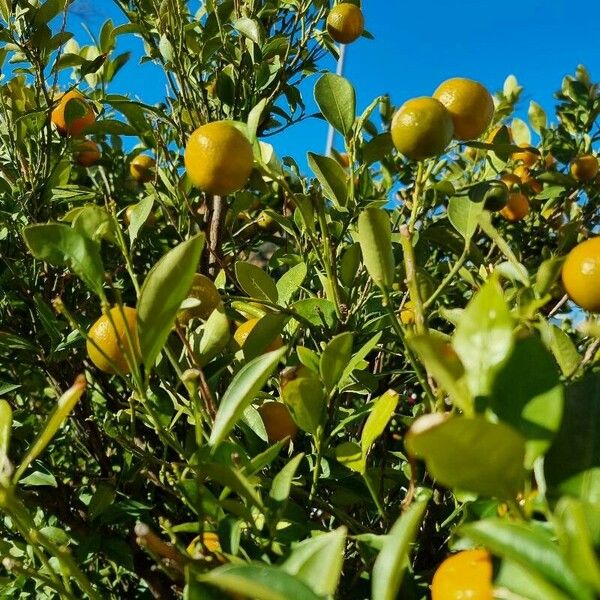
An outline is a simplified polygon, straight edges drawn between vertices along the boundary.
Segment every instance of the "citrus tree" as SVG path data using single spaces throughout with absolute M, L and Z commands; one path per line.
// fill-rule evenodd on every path
M 523 91 L 512 75 L 494 96 L 478 82 L 452 78 L 395 107 L 386 95 L 358 107 L 352 82 L 321 69 L 322 59 L 369 32 L 358 3 L 323 0 L 209 0 L 196 9 L 183 0 L 113 0 L 123 14 L 123 24 L 105 22 L 92 45 L 81 46 L 68 31 L 68 0 L 0 0 L 3 78 L 0 83 L 0 481 L 2 593 L 5 598 L 248 598 L 261 600 L 522 598 L 538 600 L 590 600 L 600 595 L 599 358 L 600 265 L 598 159 L 599 90 L 583 67 L 562 81 L 554 119 L 532 100 L 526 121 L 513 115 Z M 110 91 L 129 55 L 117 50 L 124 35 L 143 39 L 144 60 L 158 64 L 169 91 L 159 106 Z M 344 143 L 329 156 L 309 152 L 307 174 L 292 157 L 278 157 L 268 139 L 310 116 L 328 121 Z M 310 79 L 319 113 L 311 116 L 301 92 Z

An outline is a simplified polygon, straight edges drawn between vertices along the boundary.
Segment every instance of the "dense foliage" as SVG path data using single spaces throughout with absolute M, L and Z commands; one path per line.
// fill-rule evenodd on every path
M 495 597 L 590 600 L 600 594 L 600 436 L 599 326 L 568 300 L 559 280 L 564 257 L 576 244 L 598 232 L 600 187 L 576 159 L 593 153 L 600 138 L 598 88 L 582 66 L 562 83 L 553 120 L 532 100 L 527 123 L 513 115 L 523 91 L 512 75 L 496 95 L 493 123 L 479 141 L 453 142 L 440 157 L 411 162 L 393 149 L 390 127 L 395 110 L 387 96 L 358 108 L 350 81 L 319 69 L 323 57 L 339 52 L 326 27 L 330 0 L 206 0 L 195 13 L 184 0 L 113 0 L 123 13 L 123 24 L 104 23 L 94 45 L 80 46 L 67 29 L 67 0 L 0 0 L 0 331 L 0 554 L 4 570 L 0 585 L 4 598 L 247 598 L 282 600 L 427 598 L 435 569 L 453 549 L 484 547 L 493 555 Z M 208 122 L 231 120 L 252 145 L 255 165 L 243 189 L 222 197 L 196 190 L 184 167 L 184 152 L 193 131 Z M 299 85 L 310 77 L 321 116 L 339 131 L 345 147 L 331 156 L 308 153 L 308 176 L 291 157 L 277 158 L 267 139 L 308 116 Z M 170 93 L 157 107 L 110 91 L 129 55 L 115 51 L 121 36 L 138 36 L 144 41 L 145 57 L 161 67 Z M 87 333 L 100 317 L 123 323 L 125 306 L 137 308 L 136 329 L 114 347 L 126 358 L 119 369 L 101 359 Z M 529 214 L 498 213 L 510 194 L 524 197 Z M 68 103 L 58 92 L 79 91 Z M 250 319 L 259 319 L 240 334 L 238 327 Z

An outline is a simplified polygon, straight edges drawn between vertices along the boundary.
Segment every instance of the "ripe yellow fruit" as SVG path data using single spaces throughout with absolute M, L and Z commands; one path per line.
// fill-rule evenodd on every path
M 481 136 L 491 124 L 495 112 L 492 96 L 482 84 L 466 78 L 452 78 L 442 83 L 434 93 L 434 97 L 442 103 L 450 113 L 454 126 L 454 138 L 460 140 L 468 140 L 475 139 Z
M 327 21 L 327 28 L 328 32 L 334 41 L 343 44 L 349 44 L 353 42 L 361 36 L 364 30 L 364 17 L 360 8 L 353 4 L 344 2 L 333 7 L 328 16 Z
M 394 145 L 400 153 L 413 160 L 422 160 L 429 157 L 436 156 L 444 152 L 453 135 L 453 125 L 451 116 L 443 105 L 437 99 L 426 97 L 420 97 L 405 102 L 396 113 L 393 118 L 391 126 L 391 133 Z
M 214 310 L 221 304 L 222 300 L 219 292 L 212 280 L 202 274 L 196 273 L 193 278 L 193 282 L 187 297 L 199 300 L 200 305 L 180 311 L 177 317 L 180 323 L 186 324 L 195 317 L 204 320 L 208 319 Z
M 593 180 L 597 176 L 600 167 L 597 158 L 593 155 L 589 154 L 587 155 L 583 155 L 572 161 L 570 168 L 572 176 L 579 182 L 585 183 Z
M 493 569 L 491 558 L 488 552 L 484 550 L 466 550 L 449 557 L 441 563 L 434 575 L 431 588 L 431 600 L 493 600 L 493 587 L 492 583 Z
M 276 443 L 289 437 L 291 441 L 295 438 L 298 432 L 298 428 L 292 418 L 288 409 L 283 403 L 277 402 L 265 402 L 257 409 L 264 423 L 268 438 L 269 443 Z
M 592 312 L 600 312 L 600 237 L 594 237 L 579 244 L 569 252 L 562 268 L 562 281 L 568 295 L 575 303 L 585 310 Z
M 528 215 L 530 208 L 528 199 L 524 194 L 517 192 L 513 192 L 509 194 L 506 206 L 499 213 L 506 219 L 512 222 L 520 221 Z
M 514 152 L 512 155 L 513 161 L 522 163 L 526 167 L 531 167 L 535 165 L 540 158 L 539 154 L 533 151 L 532 147 L 528 144 L 522 143 L 518 146 L 524 150 Z
M 229 121 L 217 121 L 202 126 L 195 130 L 190 137 L 186 146 L 184 157 L 185 166 L 189 178 L 196 187 L 209 194 L 218 195 L 227 195 L 239 190 L 245 186 L 251 174 L 253 167 L 253 152 L 252 147 L 246 136 L 242 133 Z
M 154 158 L 148 155 L 141 154 L 132 159 L 130 166 L 130 175 L 139 183 L 145 183 L 151 181 L 154 177 L 156 162 Z
M 258 323 L 260 319 L 258 318 L 253 318 L 241 324 L 235 331 L 233 336 L 240 348 L 242 348 L 251 332 Z M 268 347 L 266 351 L 268 352 L 276 350 L 283 346 L 283 339 L 279 334 L 272 343 Z
M 78 90 L 73 90 L 61 96 L 59 102 L 52 111 L 51 116 L 51 121 L 56 127 L 60 135 L 64 137 L 69 136 L 78 136 L 87 127 L 95 122 L 96 117 L 93 108 L 83 95 Z
M 86 346 L 89 358 L 99 369 L 107 373 L 114 373 L 116 368 L 121 374 L 127 374 L 131 370 L 125 355 L 130 355 L 137 364 L 141 363 L 137 331 L 137 313 L 136 309 L 124 306 L 121 308 L 117 306 L 110 309 L 110 316 L 102 315 L 92 326 L 89 331 Z M 133 343 L 133 348 L 129 340 Z
M 75 160 L 77 164 L 83 167 L 91 167 L 98 163 L 101 157 L 100 146 L 91 140 L 84 140 L 76 145 Z
M 411 325 L 415 323 L 415 315 L 413 307 L 413 301 L 409 300 L 404 303 L 404 304 L 400 312 L 400 320 L 403 325 Z
M 518 165 L 514 170 L 514 175 L 520 179 L 521 183 L 534 193 L 537 194 L 541 192 L 543 188 L 542 184 L 531 175 L 529 168 L 524 165 Z

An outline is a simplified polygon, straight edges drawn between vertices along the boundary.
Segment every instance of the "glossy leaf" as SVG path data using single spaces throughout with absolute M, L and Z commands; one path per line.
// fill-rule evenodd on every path
M 363 455 L 366 457 L 373 443 L 382 435 L 395 412 L 399 399 L 399 394 L 392 390 L 388 390 L 373 403 L 373 407 L 365 424 L 361 436 L 361 446 Z
M 276 285 L 278 293 L 278 300 L 281 305 L 287 305 L 299 290 L 307 275 L 308 270 L 305 263 L 301 262 L 288 270 L 281 277 L 277 282 Z
M 186 298 L 199 262 L 204 242 L 204 234 L 199 234 L 175 247 L 159 260 L 147 275 L 141 290 L 137 306 L 139 342 L 143 361 L 147 369 L 152 369 L 157 358 L 164 346 L 174 325 L 176 316 L 182 303 Z
M 211 314 L 205 323 L 202 330 L 202 335 L 198 347 L 198 356 L 201 362 L 205 364 L 225 349 L 231 337 L 229 320 L 222 305 L 219 305 Z
M 235 272 L 238 282 L 242 288 L 250 297 L 271 302 L 277 302 L 278 298 L 278 291 L 275 283 L 269 275 L 264 270 L 253 264 L 246 262 L 237 262 L 235 265 Z
M 0 471 L 2 471 L 4 467 L 5 461 L 8 456 L 13 420 L 13 414 L 11 406 L 6 400 L 0 398 Z
M 351 134 L 356 115 L 356 102 L 355 91 L 351 83 L 341 76 L 330 73 L 326 73 L 317 82 L 315 86 L 315 100 L 326 120 L 338 131 L 346 138 Z
M 285 465 L 273 479 L 270 491 L 270 497 L 277 502 L 283 502 L 287 500 L 289 496 L 293 480 L 300 463 L 304 457 L 303 453 L 298 454 Z
M 423 416 L 414 423 L 405 439 L 406 449 L 414 456 L 425 460 L 429 472 L 441 485 L 458 490 L 482 495 L 507 499 L 515 498 L 522 487 L 525 473 L 523 466 L 525 455 L 525 440 L 517 431 L 502 423 L 492 423 L 481 418 L 471 418 L 460 417 L 450 418 L 438 414 Z
M 319 155 L 309 152 L 307 156 L 309 165 L 319 181 L 327 198 L 335 203 L 338 207 L 346 205 L 347 199 L 347 174 L 337 160 L 326 156 Z
M 321 378 L 324 383 L 327 390 L 330 391 L 338 384 L 352 354 L 352 350 L 354 334 L 350 332 L 346 332 L 338 335 L 331 340 L 324 349 L 320 359 L 320 370 Z
M 219 403 L 219 407 L 209 441 L 210 446 L 215 446 L 224 440 L 240 418 L 245 408 L 255 400 L 257 395 L 273 372 L 281 359 L 285 354 L 288 348 L 284 347 L 258 357 L 245 364 L 233 378 Z
M 459 234 L 469 243 L 477 229 L 478 225 L 478 217 L 484 208 L 482 203 L 473 202 L 464 197 L 455 196 L 450 199 L 448 206 L 448 218 L 450 222 Z
M 423 520 L 430 496 L 428 492 L 424 497 L 413 503 L 410 507 L 396 522 L 392 527 L 374 564 L 371 580 L 372 600 L 395 600 L 398 595 L 404 574 L 409 562 L 410 550 Z
M 393 284 L 395 264 L 392 247 L 390 217 L 385 210 L 373 207 L 369 207 L 361 213 L 358 220 L 358 238 L 360 245 L 364 264 L 369 274 L 377 285 L 388 288 Z
M 315 434 L 322 420 L 326 404 L 325 399 L 325 393 L 321 381 L 315 376 L 308 375 L 299 377 L 288 382 L 282 389 L 282 399 L 290 411 L 292 417 L 300 429 L 309 433 Z

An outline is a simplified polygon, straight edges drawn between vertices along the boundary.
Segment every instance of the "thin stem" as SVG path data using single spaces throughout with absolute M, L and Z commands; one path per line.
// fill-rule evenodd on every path
M 425 310 L 429 308 L 438 297 L 451 282 L 454 277 L 463 265 L 469 253 L 469 249 L 466 245 L 461 255 L 457 261 L 432 295 L 424 302 L 423 307 Z

